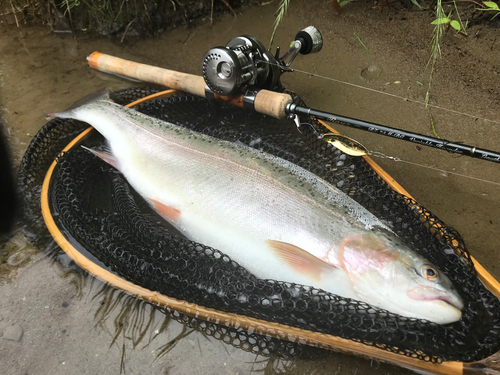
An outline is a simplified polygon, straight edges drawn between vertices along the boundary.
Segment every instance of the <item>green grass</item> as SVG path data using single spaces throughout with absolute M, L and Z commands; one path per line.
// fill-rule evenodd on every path
M 284 17 L 288 8 L 288 6 L 290 2 L 290 0 L 281 0 L 280 4 L 276 13 L 276 18 L 274 24 L 273 31 L 270 40 L 268 49 L 271 50 L 275 35 L 279 25 Z
M 360 36 L 355 32 L 354 31 L 354 35 L 360 44 L 368 51 L 368 49 L 364 43 L 363 42 Z

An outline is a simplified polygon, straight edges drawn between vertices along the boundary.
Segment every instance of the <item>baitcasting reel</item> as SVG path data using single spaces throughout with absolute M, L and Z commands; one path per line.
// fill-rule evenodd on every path
M 309 26 L 297 34 L 289 49 L 283 57 L 279 57 L 279 46 L 274 57 L 256 38 L 249 36 L 241 36 L 231 39 L 225 47 L 216 47 L 207 51 L 203 57 L 202 70 L 203 77 L 209 89 L 212 93 L 224 96 L 236 94 L 244 94 L 249 88 L 275 90 L 280 89 L 280 75 L 287 71 L 293 71 L 289 67 L 299 52 L 305 54 L 317 52 L 321 50 L 323 43 L 322 37 L 318 29 L 313 26 Z

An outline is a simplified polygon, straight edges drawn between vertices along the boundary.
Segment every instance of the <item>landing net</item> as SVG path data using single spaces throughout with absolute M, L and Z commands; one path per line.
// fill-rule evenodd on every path
M 358 301 L 341 297 L 311 287 L 273 280 L 258 279 L 218 250 L 188 240 L 162 221 L 116 170 L 78 146 L 59 156 L 50 191 L 51 212 L 59 228 L 71 237 L 111 270 L 129 281 L 168 296 L 218 310 L 336 336 L 430 362 L 452 361 L 471 362 L 486 358 L 500 349 L 500 302 L 478 280 L 469 255 L 459 234 L 413 200 L 393 190 L 369 165 L 363 158 L 348 156 L 317 137 L 327 131 L 321 124 L 310 119 L 301 119 L 311 124 L 302 126 L 299 133 L 291 121 L 281 121 L 255 113 L 223 105 L 213 108 L 206 100 L 183 94 L 139 105 L 136 109 L 151 116 L 221 139 L 239 142 L 285 159 L 310 171 L 343 191 L 383 221 L 411 248 L 432 262 L 451 279 L 464 301 L 461 320 L 445 326 L 422 320 L 402 317 Z M 34 138 L 23 159 L 19 176 L 19 185 L 23 192 L 24 220 L 33 231 L 40 230 L 39 188 L 49 165 L 61 150 L 88 125 L 74 120 L 54 119 L 46 124 Z M 150 89 L 135 88 L 112 94 L 112 99 L 121 104 L 126 104 L 155 91 Z M 237 339 L 242 347 L 255 345 L 255 334 L 239 332 Z M 99 147 L 105 140 L 95 131 L 84 143 L 87 147 Z

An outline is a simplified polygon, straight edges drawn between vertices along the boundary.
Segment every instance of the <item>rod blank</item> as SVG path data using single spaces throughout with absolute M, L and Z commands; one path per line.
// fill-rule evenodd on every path
M 326 121 L 333 122 L 378 134 L 395 138 L 426 146 L 440 149 L 446 151 L 476 158 L 493 162 L 500 163 L 500 153 L 476 147 L 423 135 L 399 129 L 368 122 L 338 115 L 309 108 L 303 107 L 293 104 L 286 105 L 286 114 L 293 114 L 311 116 Z

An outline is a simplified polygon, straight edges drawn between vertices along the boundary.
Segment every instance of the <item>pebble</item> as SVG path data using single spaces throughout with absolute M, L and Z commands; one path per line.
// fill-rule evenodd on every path
M 379 77 L 381 73 L 381 69 L 379 66 L 375 65 L 370 65 L 362 70 L 360 74 L 361 78 L 366 81 L 369 82 L 373 81 Z
M 19 325 L 12 325 L 4 330 L 2 338 L 6 340 L 20 342 L 23 335 L 23 330 L 21 326 Z

